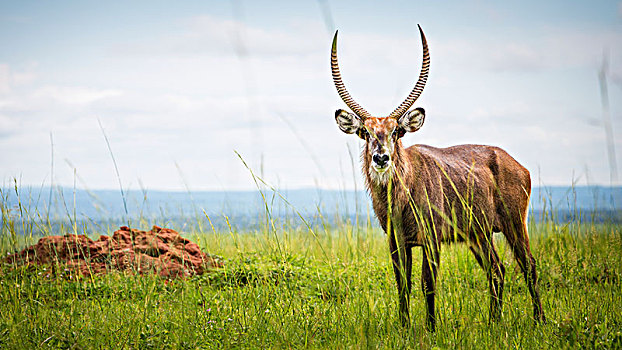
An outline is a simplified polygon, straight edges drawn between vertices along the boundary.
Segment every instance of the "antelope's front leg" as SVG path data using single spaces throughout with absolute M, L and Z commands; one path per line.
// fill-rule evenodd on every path
M 410 325 L 409 314 L 409 305 L 411 284 L 412 253 L 410 248 L 406 248 L 404 242 L 399 242 L 394 233 L 389 233 L 389 245 L 392 261 L 393 268 L 397 286 L 399 298 L 399 315 L 402 326 L 406 327 Z
M 435 296 L 437 273 L 440 260 L 440 254 L 436 242 L 431 242 L 428 244 L 424 245 L 423 249 L 422 270 L 422 291 L 424 295 L 427 311 L 427 326 L 431 332 L 435 332 Z

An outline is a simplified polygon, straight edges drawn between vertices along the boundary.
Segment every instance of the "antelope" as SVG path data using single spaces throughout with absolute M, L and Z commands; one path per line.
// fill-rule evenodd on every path
M 423 91 L 429 74 L 430 58 L 426 37 L 418 24 L 423 48 L 423 61 L 418 81 L 406 99 L 386 117 L 373 117 L 351 97 L 342 80 L 337 57 L 337 30 L 332 41 L 331 62 L 332 76 L 339 96 L 353 113 L 339 108 L 334 114 L 339 130 L 347 134 L 355 134 L 365 142 L 362 148 L 362 169 L 375 214 L 387 237 L 399 298 L 399 318 L 403 327 L 410 324 L 409 308 L 413 247 L 422 247 L 422 268 L 421 287 L 427 308 L 426 325 L 430 331 L 435 332 L 435 297 L 437 277 L 440 261 L 440 243 L 465 242 L 486 274 L 490 293 L 489 319 L 497 321 L 501 316 L 505 268 L 493 245 L 493 233 L 502 232 L 524 276 L 533 304 L 533 316 L 536 321 L 545 321 L 539 295 L 535 260 L 530 251 L 527 223 L 528 207 L 531 189 L 530 172 L 499 147 L 471 144 L 440 148 L 418 144 L 405 148 L 401 139 L 407 132 L 417 132 L 423 125 L 426 113 L 422 107 L 410 109 Z

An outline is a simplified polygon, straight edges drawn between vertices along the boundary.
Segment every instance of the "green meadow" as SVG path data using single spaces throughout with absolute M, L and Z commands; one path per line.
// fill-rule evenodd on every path
M 421 250 L 414 249 L 413 290 L 410 309 L 412 322 L 411 328 L 401 328 L 397 313 L 397 295 L 385 236 L 370 218 L 362 218 L 357 224 L 345 219 L 318 225 L 309 225 L 295 215 L 285 223 L 271 217 L 268 209 L 263 217 L 264 228 L 244 231 L 233 228 L 215 229 L 201 225 L 179 230 L 182 235 L 198 243 L 204 251 L 223 257 L 225 268 L 185 279 L 167 280 L 156 276 L 115 273 L 106 275 L 79 276 L 63 270 L 62 266 L 13 266 L 3 262 L 0 271 L 0 349 L 34 349 L 38 348 L 107 349 L 348 348 L 404 349 L 409 348 L 468 349 L 622 348 L 622 225 L 604 222 L 577 222 L 558 223 L 554 220 L 530 223 L 531 248 L 538 265 L 542 302 L 547 319 L 547 324 L 534 324 L 530 297 L 521 273 L 502 235 L 495 235 L 495 243 L 507 270 L 502 320 L 491 324 L 488 319 L 489 294 L 485 275 L 465 245 L 443 245 L 437 296 L 437 332 L 431 333 L 425 329 L 423 296 L 420 290 Z M 52 227 L 50 222 L 10 205 L 3 195 L 0 253 L 4 256 L 37 241 L 36 231 L 58 234 L 87 232 L 88 223 Z M 144 219 L 135 223 L 134 227 L 146 229 L 166 221 L 164 217 L 160 222 Z M 98 232 L 96 227 L 90 235 L 93 239 L 112 232 Z

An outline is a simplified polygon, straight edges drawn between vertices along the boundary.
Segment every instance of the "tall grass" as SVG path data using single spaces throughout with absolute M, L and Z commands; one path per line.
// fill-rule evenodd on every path
M 573 221 L 564 225 L 552 220 L 530 224 L 532 250 L 538 264 L 542 302 L 549 323 L 536 325 L 531 318 L 531 302 L 522 274 L 502 236 L 495 236 L 495 242 L 507 270 L 503 314 L 500 322 L 490 324 L 488 318 L 488 287 L 485 275 L 465 245 L 443 246 L 437 296 L 437 332 L 426 331 L 423 296 L 414 288 L 411 304 L 412 327 L 405 329 L 399 323 L 396 289 L 385 236 L 377 226 L 341 220 L 318 225 L 298 224 L 304 218 L 295 216 L 284 221 L 271 215 L 271 202 L 286 199 L 264 184 L 260 186 L 265 206 L 263 227 L 243 233 L 231 226 L 221 229 L 196 225 L 181 234 L 197 242 L 206 251 L 226 258 L 224 269 L 182 280 L 166 280 L 158 277 L 116 273 L 103 276 L 77 276 L 59 267 L 45 266 L 11 266 L 3 263 L 0 274 L 0 348 L 385 348 L 531 348 L 622 347 L 622 230 L 618 224 Z M 53 227 L 43 214 L 28 212 L 25 206 L 10 207 L 6 192 L 1 196 L 2 225 L 0 236 L 0 253 L 4 256 L 37 240 L 34 231 L 61 234 L 87 231 L 86 224 L 79 228 L 74 220 L 67 226 Z M 416 287 L 421 269 L 421 250 L 415 249 L 413 274 Z M 140 225 L 161 224 L 144 219 Z M 195 213 L 197 222 L 204 219 L 202 213 Z M 101 228 L 98 234 L 109 234 L 108 228 Z

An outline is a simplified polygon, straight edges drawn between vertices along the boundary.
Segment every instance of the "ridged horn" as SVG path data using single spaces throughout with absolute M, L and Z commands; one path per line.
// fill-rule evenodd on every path
M 425 86 L 429 73 L 430 59 L 428 47 L 425 35 L 420 26 L 418 25 L 421 37 L 423 48 L 423 59 L 422 66 L 418 81 L 413 89 L 409 95 L 389 116 L 397 119 L 401 117 L 414 103 L 418 99 L 422 92 Z
M 337 54 L 337 41 L 338 29 L 335 33 L 334 38 L 332 43 L 331 60 L 331 67 L 333 79 L 338 93 L 341 98 L 350 109 L 363 120 L 372 116 L 354 100 L 346 89 L 344 84 L 342 80 L 339 68 Z

